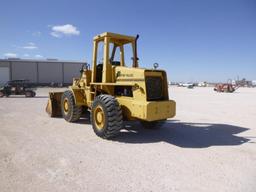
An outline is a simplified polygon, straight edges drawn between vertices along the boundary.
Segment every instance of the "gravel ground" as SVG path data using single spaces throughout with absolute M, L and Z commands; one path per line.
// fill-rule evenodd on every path
M 137 123 L 127 123 L 119 137 L 111 141 L 101 139 L 95 135 L 87 117 L 82 118 L 78 123 L 68 123 L 60 118 L 49 118 L 45 112 L 48 89 L 37 89 L 37 98 L 26 98 L 20 97 L 0 98 L 0 192 L 22 191 L 27 192 L 43 191 L 65 192 L 76 191 L 166 191 L 231 191 L 256 192 L 256 89 L 240 88 L 234 94 L 222 93 L 216 93 L 210 88 L 199 88 L 191 89 L 175 87 L 171 87 L 170 95 L 177 103 L 177 116 L 173 119 L 168 120 L 161 128 L 152 130 L 145 130 Z

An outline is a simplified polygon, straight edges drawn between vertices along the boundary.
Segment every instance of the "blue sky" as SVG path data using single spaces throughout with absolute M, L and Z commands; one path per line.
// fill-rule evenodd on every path
M 91 64 L 92 52 L 92 38 L 97 34 L 107 31 L 130 35 L 140 34 L 138 45 L 138 53 L 141 67 L 152 67 L 153 62 L 158 62 L 160 66 L 168 72 L 169 79 L 173 81 L 225 81 L 229 78 L 237 77 L 251 79 L 256 79 L 256 0 L 250 0 L 146 0 L 131 0 L 127 1 L 115 0 L 93 0 L 89 1 L 83 0 L 1 0 L 0 23 L 0 58 L 11 56 L 16 56 L 20 58 L 56 58 L 66 60 L 86 60 Z

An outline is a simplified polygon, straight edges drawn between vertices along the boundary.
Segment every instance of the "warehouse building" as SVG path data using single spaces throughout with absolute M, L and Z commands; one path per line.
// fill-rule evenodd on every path
M 16 58 L 12 59 L 0 59 L 0 85 L 2 85 L 9 80 L 26 79 L 33 83 L 37 85 L 67 85 L 72 83 L 72 78 L 80 76 L 80 70 L 82 66 L 85 62 L 61 61 L 56 59 L 38 60 L 31 60 L 19 59 Z

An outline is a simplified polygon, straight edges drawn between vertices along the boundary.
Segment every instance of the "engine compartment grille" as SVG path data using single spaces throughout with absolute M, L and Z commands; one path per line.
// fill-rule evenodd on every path
M 162 100 L 163 98 L 163 82 L 161 77 L 146 77 L 146 87 L 147 99 L 148 101 L 157 100 Z

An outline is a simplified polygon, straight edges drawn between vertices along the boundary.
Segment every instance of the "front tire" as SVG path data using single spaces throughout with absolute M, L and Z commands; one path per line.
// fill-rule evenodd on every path
M 95 99 L 92 105 L 91 116 L 91 120 L 93 129 L 96 135 L 97 135 L 102 138 L 107 139 L 111 138 L 119 134 L 120 130 L 123 126 L 123 120 L 122 111 L 120 106 L 116 99 L 112 96 L 108 95 L 100 95 L 95 98 Z
M 75 105 L 75 100 L 72 91 L 68 90 L 63 93 L 61 100 L 61 107 L 62 115 L 65 120 L 69 122 L 74 122 L 80 119 L 82 112 L 82 107 L 80 106 Z

